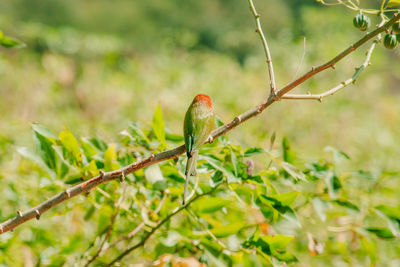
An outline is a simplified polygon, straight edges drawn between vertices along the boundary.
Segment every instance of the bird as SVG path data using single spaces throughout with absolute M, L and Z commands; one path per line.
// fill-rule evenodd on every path
M 186 171 L 185 172 L 186 178 L 183 197 L 183 205 L 185 205 L 188 183 L 191 176 L 196 176 L 196 167 L 198 155 L 198 151 L 210 135 L 210 134 L 215 127 L 214 111 L 210 97 L 204 94 L 197 94 L 194 98 L 185 115 L 184 124 L 184 136 L 187 159 Z

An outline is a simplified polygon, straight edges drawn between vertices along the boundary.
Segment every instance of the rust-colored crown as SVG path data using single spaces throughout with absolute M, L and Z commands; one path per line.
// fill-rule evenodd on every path
M 204 94 L 199 94 L 197 95 L 196 95 L 193 101 L 193 103 L 199 102 L 203 104 L 205 104 L 210 108 L 212 108 L 212 104 L 211 100 L 209 96 Z

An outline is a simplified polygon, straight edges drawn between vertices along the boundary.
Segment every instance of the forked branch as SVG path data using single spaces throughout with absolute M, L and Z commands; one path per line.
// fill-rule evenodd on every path
M 119 179 L 123 181 L 124 177 L 129 174 L 138 170 L 165 160 L 175 158 L 184 153 L 185 149 L 184 145 L 157 154 L 153 154 L 146 158 L 115 171 L 107 172 L 102 172 L 97 176 L 85 182 L 76 185 L 54 196 L 35 207 L 23 212 L 17 211 L 17 215 L 0 224 L 0 234 L 12 230 L 19 225 L 34 218 L 39 219 L 42 214 L 51 208 L 73 197 L 89 191 L 99 185 L 114 180 Z M 366 35 L 348 48 L 326 63 L 318 67 L 314 68 L 299 78 L 285 86 L 285 87 L 276 92 L 276 96 L 272 94 L 260 104 L 253 108 L 237 116 L 231 121 L 212 132 L 209 139 L 210 142 L 216 138 L 230 131 L 237 126 L 241 124 L 249 119 L 258 115 L 264 110 L 294 88 L 303 83 L 310 78 L 322 71 L 331 67 L 365 43 L 387 29 L 396 21 L 400 18 L 400 14 L 395 14 L 393 18 L 380 27 Z

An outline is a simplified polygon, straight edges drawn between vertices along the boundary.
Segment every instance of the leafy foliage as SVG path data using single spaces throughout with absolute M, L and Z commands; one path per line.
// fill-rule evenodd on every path
M 400 220 L 398 208 L 380 204 L 370 211 L 351 193 L 358 189 L 353 187 L 351 180 L 364 179 L 357 175 L 340 174 L 332 162 L 325 160 L 310 163 L 298 170 L 293 164 L 297 160 L 287 138 L 283 138 L 281 148 L 273 146 L 270 150 L 258 148 L 246 148 L 233 144 L 225 137 L 221 137 L 212 144 L 204 146 L 200 151 L 199 176 L 190 184 L 194 195 L 206 195 L 194 200 L 192 204 L 169 218 L 159 231 L 153 232 L 157 239 L 147 240 L 147 246 L 154 246 L 154 253 L 147 256 L 152 261 L 166 254 L 177 254 L 184 256 L 193 256 L 210 265 L 234 265 L 255 262 L 262 264 L 288 263 L 295 262 L 304 257 L 300 252 L 307 242 L 306 231 L 318 236 L 319 229 L 346 218 L 358 218 L 359 223 L 349 219 L 340 231 L 341 235 L 353 234 L 353 241 L 358 240 L 368 245 L 376 237 L 386 240 L 396 239 Z M 184 181 L 183 173 L 185 160 L 182 156 L 177 162 L 172 160 L 153 165 L 128 176 L 126 184 L 119 185 L 115 182 L 103 185 L 88 196 L 85 207 L 80 219 L 86 225 L 96 226 L 85 236 L 91 236 L 93 241 L 78 245 L 82 232 L 78 232 L 74 239 L 61 249 L 60 253 L 49 254 L 47 260 L 53 264 L 67 261 L 69 255 L 84 253 L 80 260 L 84 262 L 99 248 L 95 236 L 104 237 L 110 226 L 110 221 L 115 211 L 115 205 L 120 205 L 120 213 L 112 228 L 109 244 L 117 243 L 106 249 L 96 261 L 107 263 L 135 242 L 125 236 L 143 221 L 146 226 L 135 235 L 139 240 L 146 235 L 146 227 L 154 228 L 174 210 L 180 207 Z M 174 146 L 182 142 L 182 137 L 175 141 L 166 138 L 162 140 L 154 131 L 165 132 L 161 111 L 158 107 L 150 130 L 133 123 L 121 133 L 120 141 L 108 144 L 101 138 L 77 138 L 66 129 L 55 135 L 46 127 L 35 123 L 32 128 L 37 144 L 36 153 L 20 147 L 17 151 L 33 163 L 47 168 L 50 177 L 65 182 L 59 187 L 66 188 L 71 184 L 85 180 L 98 173 L 99 169 L 112 170 L 146 156 L 159 149 L 159 145 Z M 343 253 L 334 249 L 342 242 L 334 231 L 329 233 L 329 225 L 327 236 L 317 238 L 330 253 Z M 376 211 L 390 222 L 385 228 L 381 223 L 370 221 Z M 321 221 L 315 229 L 309 227 L 309 212 L 318 216 L 313 219 Z M 347 154 L 328 147 L 327 152 L 333 152 L 334 158 L 341 157 L 348 159 Z M 286 164 L 293 166 L 303 179 L 291 174 Z M 250 160 L 256 160 L 256 168 L 249 170 Z M 369 186 L 374 186 L 377 181 L 372 180 Z M 319 249 L 320 253 L 329 253 Z

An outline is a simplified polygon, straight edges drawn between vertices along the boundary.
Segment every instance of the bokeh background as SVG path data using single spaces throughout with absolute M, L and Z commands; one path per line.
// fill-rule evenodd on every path
M 185 111 L 195 94 L 205 93 L 211 96 L 219 119 L 224 122 L 259 103 L 267 96 L 269 83 L 263 50 L 246 0 L 184 0 L 111 1 L 47 0 L 0 1 L 0 26 L 4 33 L 28 44 L 24 49 L 0 50 L 0 182 L 12 179 L 20 179 L 24 170 L 19 163 L 22 157 L 15 151 L 18 146 L 34 147 L 30 123 L 38 122 L 57 132 L 66 127 L 78 136 L 100 136 L 110 143 L 132 120 L 149 126 L 157 104 L 161 105 L 166 126 L 171 133 L 182 134 L 182 123 Z M 343 163 L 343 167 L 352 170 L 362 169 L 375 173 L 399 171 L 400 153 L 400 50 L 389 51 L 379 44 L 371 58 L 372 66 L 364 71 L 357 82 L 320 103 L 316 101 L 281 101 L 273 105 L 258 117 L 251 120 L 229 133 L 232 142 L 248 146 L 268 147 L 270 135 L 275 132 L 279 140 L 284 136 L 288 137 L 297 156 L 298 165 L 323 156 L 325 146 L 333 146 L 348 154 L 352 160 Z M 312 0 L 256 1 L 257 8 L 261 16 L 262 26 L 270 45 L 277 83 L 279 89 L 315 65 L 326 62 L 364 34 L 352 26 L 352 19 L 355 13 L 340 6 L 325 7 Z M 327 70 L 297 88 L 296 92 L 322 92 L 335 86 L 351 76 L 355 68 L 362 64 L 368 45 L 364 46 L 336 65 L 336 70 Z M 377 9 L 380 1 L 364 0 L 361 5 Z M 16 207 L 2 208 L 2 216 L 8 216 Z M 31 194 L 38 194 L 40 187 L 32 185 Z M 30 174 L 25 173 L 24 180 L 14 184 L 21 187 Z M 4 195 L 13 193 L 4 187 L 0 191 Z M 22 200 L 14 206 L 30 207 Z M 378 23 L 378 18 L 371 16 L 373 26 Z

